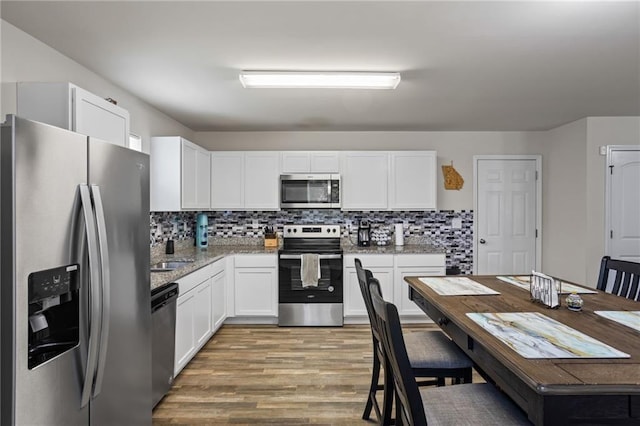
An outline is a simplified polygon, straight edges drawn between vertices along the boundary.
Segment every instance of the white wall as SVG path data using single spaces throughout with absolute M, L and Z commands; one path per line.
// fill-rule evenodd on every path
M 600 147 L 610 145 L 640 145 L 640 117 L 589 117 L 547 132 L 542 144 L 543 162 L 543 271 L 549 274 L 595 287 L 601 259 L 605 252 L 605 225 L 604 218 L 606 157 L 600 154 Z
M 0 61 L 1 71 L 0 77 L 2 84 L 0 110 L 0 121 L 4 121 L 5 114 L 16 113 L 15 83 L 19 81 L 69 81 L 104 98 L 110 97 L 118 101 L 118 105 L 129 111 L 131 119 L 130 131 L 142 137 L 144 151 L 149 153 L 149 140 L 151 136 L 162 135 L 179 135 L 191 139 L 193 135 L 193 131 L 95 73 L 5 21 L 0 20 L 1 57 Z
M 640 117 L 588 117 L 587 122 L 587 139 L 585 144 L 587 177 L 585 182 L 586 190 L 586 204 L 587 220 L 585 232 L 587 236 L 586 247 L 586 272 L 590 284 L 595 286 L 602 256 L 605 254 L 605 220 L 604 216 L 605 206 L 605 184 L 606 156 L 599 155 L 599 147 L 610 145 L 640 145 Z
M 438 210 L 473 210 L 473 156 L 483 154 L 521 154 L 540 153 L 536 142 L 541 136 L 541 132 L 196 132 L 195 142 L 210 150 L 376 150 L 436 150 L 438 155 Z M 465 181 L 462 190 L 444 190 L 444 184 L 440 166 L 452 163 Z
M 560 127 L 548 132 L 542 144 L 543 164 L 543 230 L 542 265 L 545 273 L 579 283 L 585 282 L 586 276 L 585 264 L 586 230 L 586 161 L 585 144 L 587 132 L 587 120 L 583 119 Z

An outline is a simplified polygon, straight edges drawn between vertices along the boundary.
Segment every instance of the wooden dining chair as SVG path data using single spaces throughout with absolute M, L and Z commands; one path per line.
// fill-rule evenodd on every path
M 640 263 L 621 260 L 612 259 L 608 256 L 604 256 L 602 260 L 596 289 L 637 301 L 640 301 Z
M 433 425 L 464 425 L 485 426 L 508 425 L 531 425 L 525 415 L 513 402 L 493 385 L 488 383 L 462 384 L 454 386 L 425 388 L 418 388 L 411 365 L 397 310 L 394 304 L 383 301 L 378 280 L 374 278 L 370 282 L 370 290 L 375 317 L 381 331 L 381 341 L 386 361 L 384 368 L 391 370 L 396 406 L 395 424 L 416 426 Z
M 432 385 L 441 386 L 445 384 L 445 378 L 453 378 L 455 382 L 471 383 L 472 379 L 472 361 L 441 331 L 409 332 L 405 338 L 409 355 L 412 374 L 416 377 L 423 378 L 433 378 L 433 380 L 423 380 L 417 383 L 421 386 Z M 391 371 L 385 368 L 384 384 L 379 386 L 380 368 L 385 364 L 384 353 L 380 341 L 380 333 L 373 309 L 369 287 L 369 283 L 373 278 L 371 271 L 364 269 L 359 259 L 355 259 L 356 270 L 360 287 L 368 315 L 371 328 L 373 348 L 373 367 L 370 387 L 367 401 L 362 418 L 369 419 L 372 409 L 376 412 L 377 417 L 381 424 L 386 425 L 391 423 L 392 391 Z M 378 390 L 383 390 L 383 403 L 381 409 L 375 396 Z

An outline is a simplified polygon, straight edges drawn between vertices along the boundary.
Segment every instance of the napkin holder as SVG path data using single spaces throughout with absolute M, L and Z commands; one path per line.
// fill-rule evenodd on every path
M 561 280 L 555 280 L 553 277 L 534 271 L 533 270 L 530 279 L 530 295 L 532 301 L 543 304 L 549 308 L 555 309 L 560 306 L 561 286 Z

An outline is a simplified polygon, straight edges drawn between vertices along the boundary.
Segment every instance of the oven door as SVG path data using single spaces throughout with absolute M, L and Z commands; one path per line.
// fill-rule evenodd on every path
M 279 303 L 342 303 L 343 299 L 342 260 L 342 254 L 319 254 L 320 270 L 320 276 L 317 287 L 302 287 L 301 270 L 301 254 L 286 254 L 284 253 L 279 255 Z

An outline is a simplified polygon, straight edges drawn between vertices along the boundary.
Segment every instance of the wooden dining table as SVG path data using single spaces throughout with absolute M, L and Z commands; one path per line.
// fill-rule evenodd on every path
M 593 311 L 640 311 L 640 303 L 599 291 L 595 294 L 580 294 L 584 302 L 583 309 L 578 312 L 567 309 L 565 301 L 566 295 L 561 295 L 562 306 L 552 309 L 531 300 L 529 291 L 500 280 L 495 276 L 471 276 L 467 278 L 500 293 L 496 295 L 464 295 L 458 296 L 440 295 L 417 277 L 406 277 L 405 281 L 409 284 L 409 296 L 473 361 L 476 368 L 485 379 L 495 384 L 523 409 L 532 423 L 536 425 L 605 424 L 640 425 L 640 331 L 598 315 Z M 510 312 L 537 312 L 629 355 L 625 358 L 526 358 L 474 321 L 467 313 L 506 313 Z

